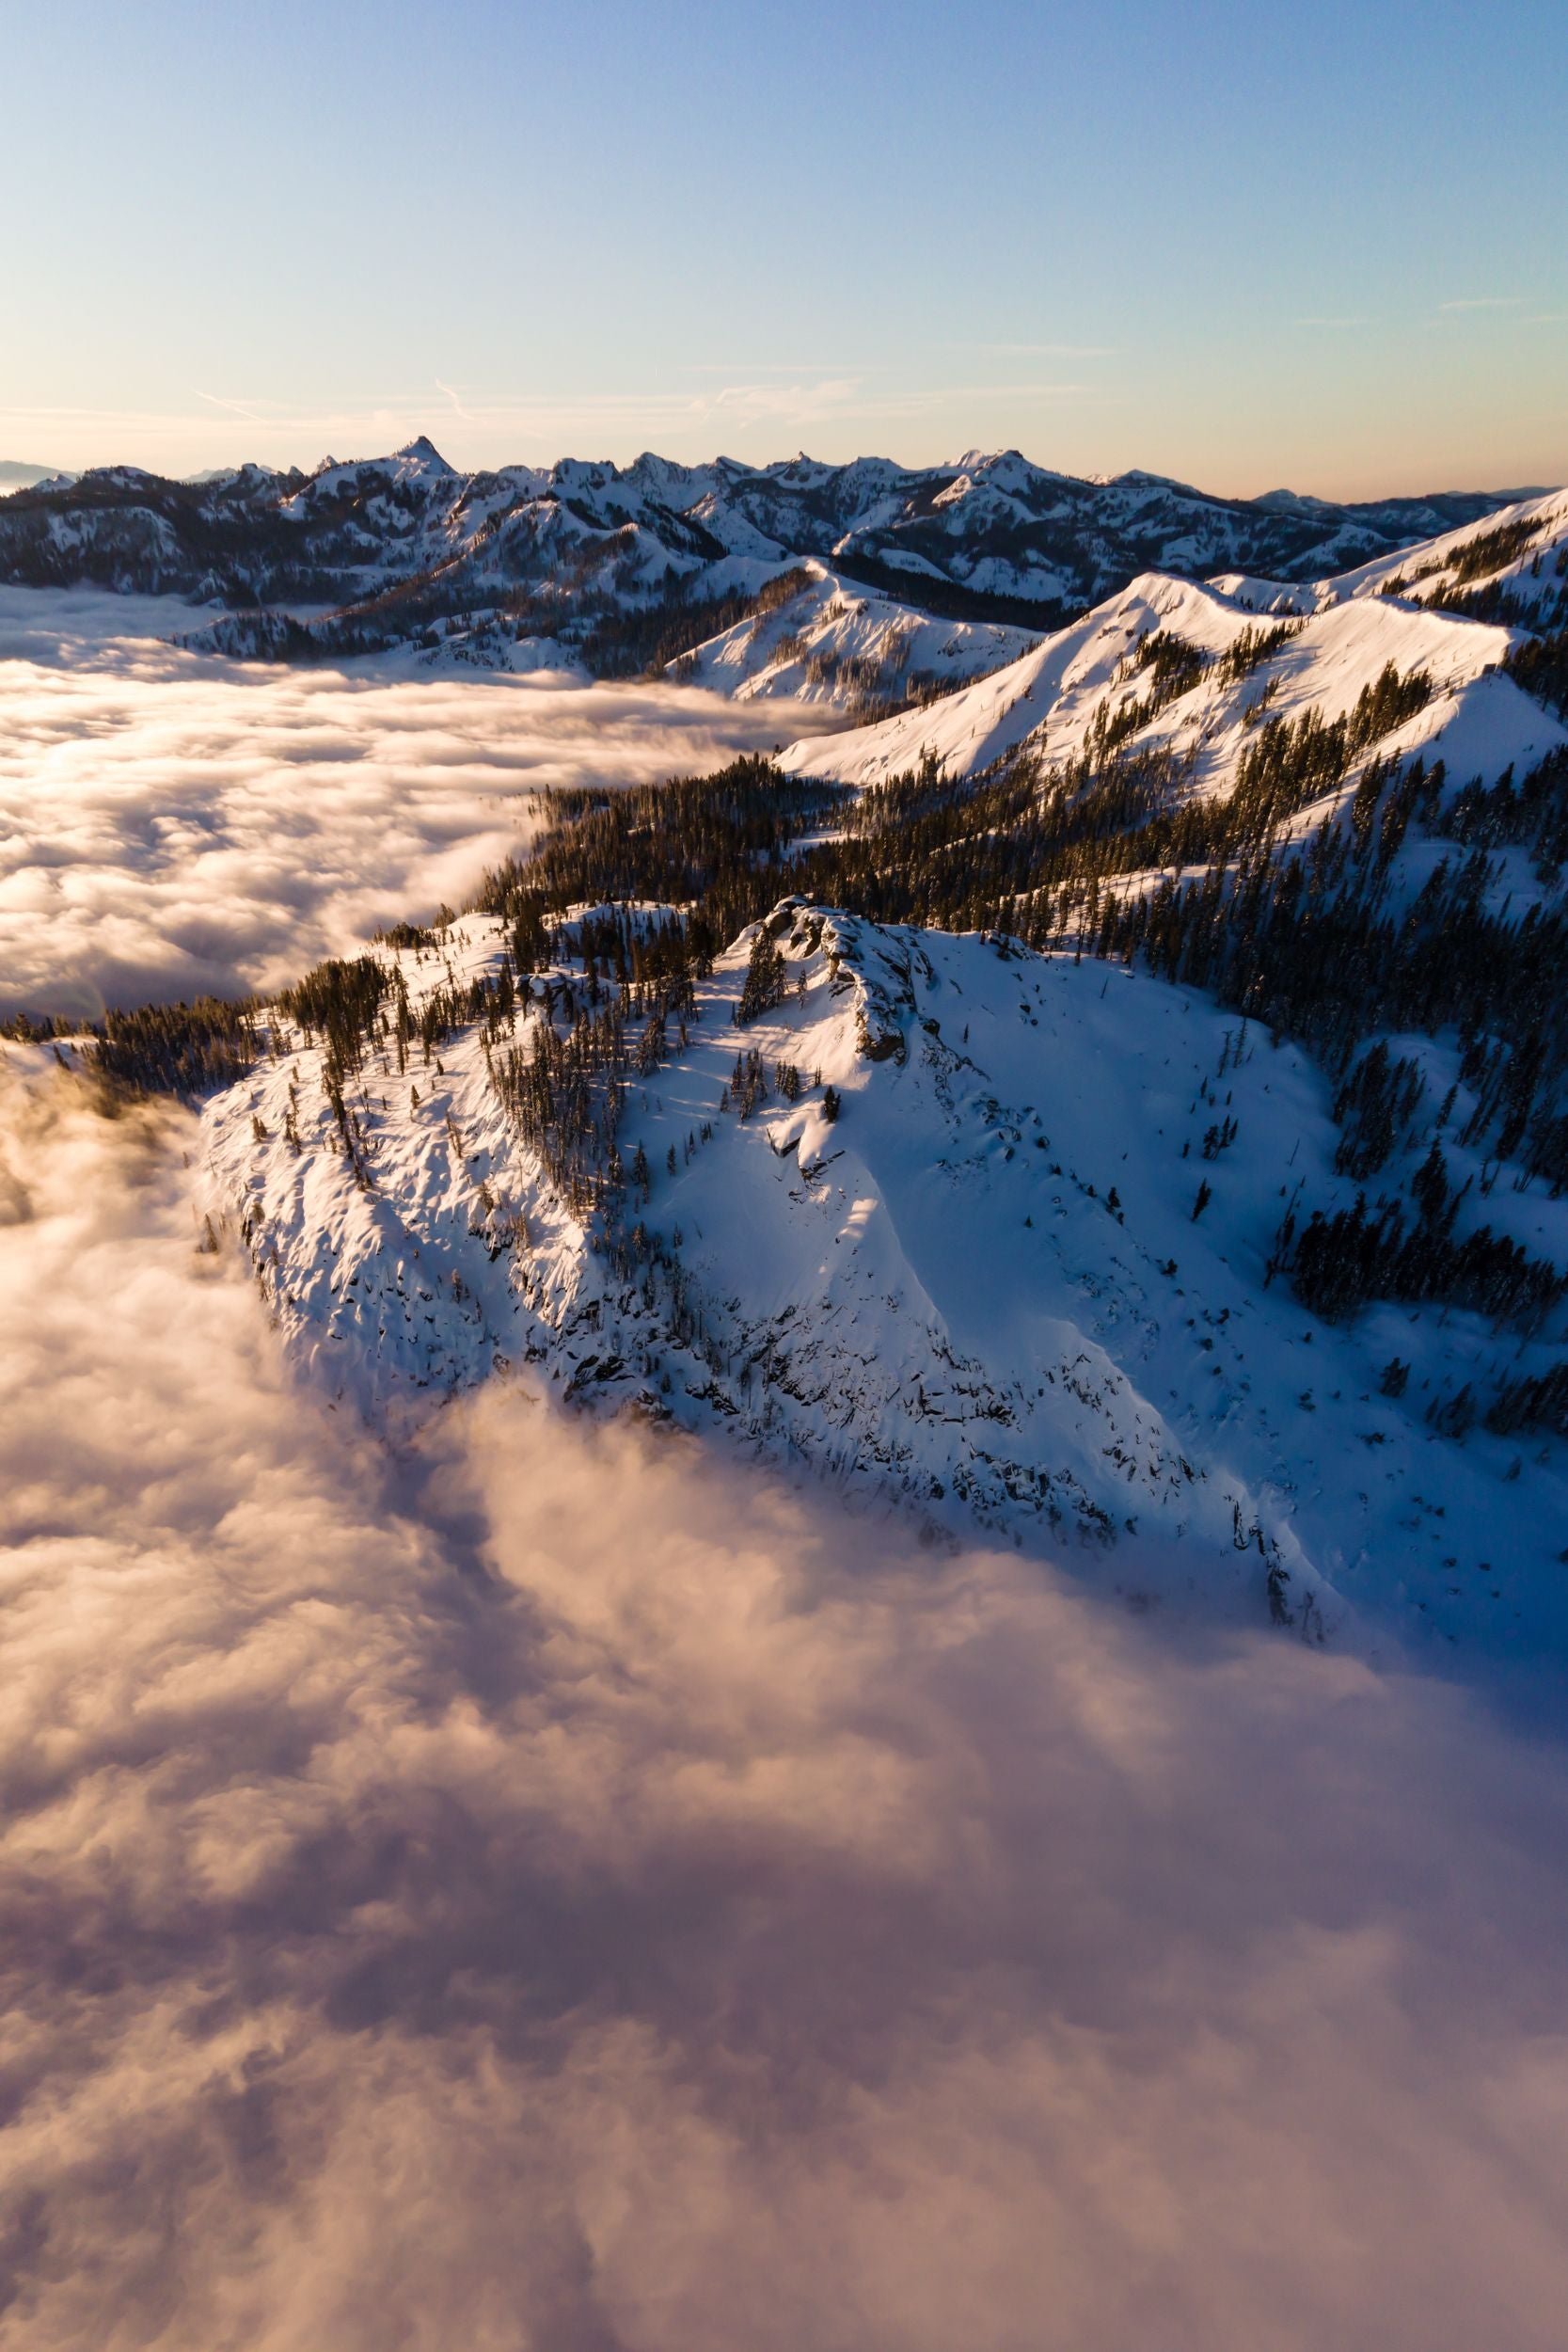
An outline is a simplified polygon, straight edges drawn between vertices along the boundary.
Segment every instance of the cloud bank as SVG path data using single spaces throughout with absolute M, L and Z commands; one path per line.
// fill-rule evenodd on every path
M 1250 2352 L 1556 2346 L 1568 2296 L 1567 1767 L 1500 1731 L 1458 1693 L 1275 1642 L 1173 1645 L 1008 1557 L 935 1558 L 685 1445 L 581 1430 L 513 1388 L 454 1409 L 401 1462 L 290 1380 L 252 1293 L 225 1261 L 198 1252 L 182 1159 L 195 1130 L 168 1109 L 105 1122 L 44 1055 L 0 1046 L 0 2299 L 6 2350 L 505 2352 Z
M 174 650 L 157 636 L 201 617 L 176 601 L 0 588 L 0 1011 L 48 1010 L 92 1018 L 108 1005 L 280 986 L 325 955 L 355 950 L 382 923 L 461 901 L 529 828 L 527 802 L 541 786 L 591 782 L 621 785 L 712 769 L 738 751 L 769 751 L 780 734 L 778 711 L 643 683 L 582 687 L 544 676 L 409 675 L 378 663 L 305 670 L 227 663 Z

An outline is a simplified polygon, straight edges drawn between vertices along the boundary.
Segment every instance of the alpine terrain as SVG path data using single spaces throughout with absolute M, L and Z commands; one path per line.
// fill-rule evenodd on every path
M 1067 1559 L 1137 1607 L 1216 1612 L 1316 1642 L 1394 1643 L 1534 1661 L 1567 1648 L 1568 1031 L 1560 977 L 1568 939 L 1568 493 L 1334 510 L 1302 499 L 1226 503 L 1140 476 L 1076 484 L 1005 454 L 913 476 L 887 466 L 562 468 L 459 478 L 421 441 L 381 464 L 175 485 L 116 470 L 7 500 L 0 537 L 12 578 L 96 579 L 230 600 L 182 637 L 214 655 L 661 669 L 671 687 L 777 702 L 832 707 L 839 731 L 669 785 L 545 795 L 533 836 L 463 912 L 425 907 L 266 1002 L 115 1009 L 86 1052 L 112 1079 L 201 1098 L 204 1228 L 213 1248 L 242 1247 L 292 1346 L 331 1392 L 394 1431 L 483 1381 L 538 1382 L 569 1405 L 716 1437 L 905 1514 L 937 1544 L 978 1527 L 1014 1547 Z
M 192 641 L 227 653 L 308 659 L 413 646 L 426 656 L 531 668 L 546 660 L 612 675 L 673 658 L 800 591 L 787 628 L 807 659 L 882 663 L 895 694 L 1005 659 L 1017 644 L 960 628 L 951 645 L 927 629 L 917 644 L 817 643 L 825 574 L 941 620 L 1037 631 L 1052 628 L 1152 567 L 1193 578 L 1228 569 L 1297 582 L 1383 558 L 1498 507 L 1505 493 L 1449 494 L 1343 507 L 1281 491 L 1258 501 L 1223 500 L 1144 472 L 1088 482 L 1035 466 L 1014 452 L 970 453 L 950 466 L 911 469 L 876 458 L 832 467 L 802 457 L 759 468 L 725 459 L 689 468 L 647 453 L 626 468 L 574 460 L 463 475 L 423 437 L 386 458 L 323 465 L 309 474 L 248 465 L 184 483 L 118 466 L 36 483 L 0 501 L 0 580 L 43 587 L 83 581 L 148 594 L 175 593 L 220 606 L 227 617 L 193 626 Z M 852 683 L 863 698 L 872 671 L 863 665 Z

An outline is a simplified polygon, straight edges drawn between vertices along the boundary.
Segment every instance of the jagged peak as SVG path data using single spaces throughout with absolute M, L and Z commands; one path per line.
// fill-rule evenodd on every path
M 452 475 L 455 471 L 427 436 L 421 434 L 393 452 L 394 460 L 401 466 Z

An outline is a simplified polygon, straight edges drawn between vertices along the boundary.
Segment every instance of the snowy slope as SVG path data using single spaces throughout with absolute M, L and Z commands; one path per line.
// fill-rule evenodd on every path
M 1445 533 L 1408 550 L 1398 560 L 1378 559 L 1320 584 L 1319 595 L 1325 602 L 1355 597 L 1400 596 L 1426 604 L 1506 598 L 1505 616 L 1535 628 L 1560 626 L 1568 615 L 1568 492 L 1560 490 L 1506 506 L 1480 521 Z
M 857 716 L 863 707 L 906 700 L 998 669 L 1019 659 L 1033 642 L 1026 631 L 995 624 L 938 620 L 843 580 L 820 564 L 810 562 L 775 583 L 780 591 L 800 579 L 796 592 L 699 644 L 671 668 L 679 679 L 741 699 L 782 698 L 832 705 Z
M 357 1183 L 323 1094 L 320 1054 L 279 1022 L 275 1052 L 205 1112 L 206 1171 L 214 1223 L 244 1241 L 293 1345 L 326 1386 L 389 1422 L 489 1376 L 531 1378 L 561 1398 L 726 1438 L 912 1511 L 935 1531 L 974 1530 L 1061 1557 L 1141 1605 L 1196 1606 L 1257 1622 L 1277 1567 L 1297 1630 L 1530 1657 L 1568 1645 L 1560 1546 L 1567 1499 L 1560 1451 L 1474 1433 L 1462 1447 L 1430 1434 L 1424 1409 L 1461 1384 L 1545 1362 L 1555 1332 L 1519 1346 L 1469 1315 L 1376 1307 L 1347 1330 L 1315 1324 L 1263 1270 L 1288 1197 L 1340 1197 L 1324 1082 L 1291 1046 L 1275 1048 L 1198 996 L 1143 977 L 971 937 L 885 929 L 788 901 L 770 922 L 788 967 L 784 1004 L 740 1029 L 734 1025 L 751 939 L 738 941 L 698 991 L 700 1017 L 630 1091 L 620 1149 L 646 1151 L 651 1257 L 620 1276 L 516 1135 L 490 1072 L 545 1016 L 539 994 L 499 1039 L 473 1025 L 399 1075 L 388 1046 L 349 1091 L 370 1184 Z M 499 930 L 473 915 L 432 946 L 396 956 L 415 1009 L 431 988 L 501 967 Z M 1488 1205 L 1519 1239 L 1568 1257 L 1568 1205 L 1531 1193 Z M 739 1055 L 757 1052 L 768 1089 L 747 1117 L 721 1105 Z M 1404 1398 L 1379 1394 L 1379 1372 L 1396 1355 L 1414 1366 Z M 1231 1119 L 1235 1140 L 1204 1159 L 1204 1136 Z M 787 1100 L 778 1064 L 798 1065 L 805 1090 Z M 584 985 L 569 956 L 549 977 Z M 1214 1197 L 1195 1222 L 1199 1179 Z
M 1126 751 L 1165 749 L 1186 762 L 1190 789 L 1219 794 L 1228 790 L 1259 716 L 1295 718 L 1310 707 L 1329 721 L 1347 711 L 1390 663 L 1402 675 L 1424 670 L 1434 690 L 1431 703 L 1379 750 L 1423 750 L 1448 760 L 1456 776 L 1497 773 L 1509 761 L 1528 764 L 1564 739 L 1563 730 L 1542 707 L 1495 672 L 1520 632 L 1402 600 L 1357 595 L 1326 604 L 1293 624 L 1295 632 L 1271 656 L 1236 676 L 1222 659 L 1265 622 L 1218 587 L 1150 574 L 1010 664 L 937 703 L 832 738 L 790 746 L 780 763 L 792 772 L 863 786 L 911 770 L 929 755 L 955 777 L 976 774 L 1003 756 L 1025 751 L 1059 763 L 1084 753 L 1097 724 L 1137 704 L 1148 689 L 1133 664 L 1141 642 L 1164 630 L 1210 659 L 1202 677 L 1124 739 Z
M 1317 587 L 1255 577 L 1240 571 L 1214 574 L 1207 584 L 1245 612 L 1275 618 L 1304 616 L 1316 609 L 1319 598 Z

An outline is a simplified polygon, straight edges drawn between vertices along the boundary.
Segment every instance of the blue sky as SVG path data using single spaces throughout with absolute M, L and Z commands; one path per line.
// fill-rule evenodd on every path
M 427 429 L 456 463 L 582 456 L 882 453 L 916 462 L 1008 443 L 1071 471 L 1146 466 L 1238 493 L 1285 485 L 1327 495 L 1568 479 L 1568 0 L 1271 7 L 1221 0 L 1117 0 L 1092 6 L 643 6 L 263 0 L 258 7 L 0 0 L 6 101 L 0 197 L 8 229 L 0 298 L 0 456 L 76 467 L 120 457 L 179 472 L 247 456 L 295 463 L 369 453 Z

